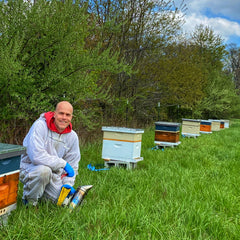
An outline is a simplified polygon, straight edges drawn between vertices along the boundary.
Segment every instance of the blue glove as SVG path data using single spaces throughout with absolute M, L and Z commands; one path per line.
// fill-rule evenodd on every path
M 69 177 L 73 177 L 75 174 L 73 169 L 68 162 L 67 164 L 66 162 L 66 167 L 65 165 L 64 169 L 67 173 L 68 178 Z
M 73 195 L 76 191 L 73 187 L 68 184 L 63 184 L 65 185 L 61 186 L 67 189 L 71 189 L 68 195 L 68 196 Z

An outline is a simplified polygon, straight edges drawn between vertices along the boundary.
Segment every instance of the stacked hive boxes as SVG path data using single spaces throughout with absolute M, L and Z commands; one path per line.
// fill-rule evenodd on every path
M 125 166 L 129 168 L 135 167 L 137 162 L 138 162 L 144 159 L 140 157 L 141 151 L 141 147 L 142 133 L 144 133 L 144 130 L 140 129 L 129 128 L 119 127 L 102 127 L 103 135 L 103 140 L 102 157 L 105 162 L 105 166 L 112 166 L 110 165 L 119 166 Z
M 25 148 L 21 146 L 9 144 L 6 144 L 0 143 L 0 216 L 1 216 L 0 220 L 4 222 L 5 223 L 7 219 L 8 214 L 13 210 L 16 208 L 17 202 L 17 196 L 19 177 L 20 166 L 20 162 L 21 154 L 25 153 Z
M 154 143 L 160 146 L 173 146 L 178 145 L 182 142 L 179 141 L 180 127 L 180 123 L 166 122 L 155 122 L 155 139 Z
M 212 121 L 210 120 L 201 120 L 200 123 L 200 133 L 212 133 Z
M 192 137 L 200 136 L 200 120 L 188 119 L 184 119 L 183 117 L 182 122 L 182 135 L 185 136 L 194 136 Z

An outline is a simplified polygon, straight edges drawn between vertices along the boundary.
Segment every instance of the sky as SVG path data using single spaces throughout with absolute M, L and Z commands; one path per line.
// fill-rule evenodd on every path
M 223 40 L 225 44 L 235 43 L 240 48 L 240 0 L 183 0 L 187 8 L 185 14 L 185 19 L 186 23 L 184 24 L 183 28 L 186 33 L 193 32 L 196 25 L 202 24 L 209 27 L 213 30 L 215 34 L 220 35 Z M 175 0 L 176 6 L 179 6 L 182 0 Z

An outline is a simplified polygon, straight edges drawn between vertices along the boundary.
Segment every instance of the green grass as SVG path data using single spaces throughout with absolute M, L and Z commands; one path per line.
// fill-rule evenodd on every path
M 94 185 L 85 199 L 84 204 L 71 213 L 67 209 L 58 207 L 50 202 L 40 204 L 38 209 L 31 207 L 27 209 L 21 203 L 22 187 L 20 183 L 17 210 L 13 211 L 8 219 L 8 225 L 0 230 L 0 239 L 62 239 L 140 239 L 144 240 L 149 239 L 212 239 L 221 240 L 240 239 L 240 191 L 239 187 L 240 179 L 240 121 L 235 120 L 229 129 L 225 129 L 208 135 L 202 135 L 196 139 L 190 138 L 181 138 L 181 144 L 175 148 L 168 148 L 163 151 L 159 150 L 151 150 L 154 145 L 154 129 L 145 130 L 143 135 L 141 156 L 145 159 L 137 164 L 137 169 L 131 170 L 112 168 L 108 171 L 91 172 L 86 168 L 90 162 L 94 165 L 103 163 L 101 156 L 102 142 L 86 145 L 81 148 L 82 158 L 75 186 L 90 184 Z

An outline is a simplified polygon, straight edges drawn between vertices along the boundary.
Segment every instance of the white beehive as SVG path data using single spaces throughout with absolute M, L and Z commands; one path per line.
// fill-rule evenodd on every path
M 125 162 L 137 162 L 143 160 L 143 159 L 144 158 L 140 157 L 141 151 L 141 147 L 142 133 L 144 133 L 144 130 L 140 129 L 127 128 L 121 127 L 102 127 L 103 135 L 103 139 L 102 158 L 107 161 L 112 160 L 117 160 Z
M 182 121 L 182 135 L 196 136 L 200 136 L 200 120 L 191 119 L 187 119 L 183 118 Z
M 219 120 L 210 119 L 208 120 L 212 121 L 212 131 L 220 131 L 220 127 L 221 121 Z

